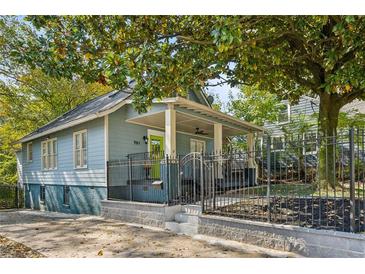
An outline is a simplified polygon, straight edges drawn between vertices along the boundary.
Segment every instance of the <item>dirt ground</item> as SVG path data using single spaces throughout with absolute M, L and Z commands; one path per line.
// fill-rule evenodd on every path
M 195 240 L 188 236 L 178 235 L 158 229 L 143 228 L 135 225 L 128 225 L 117 221 L 107 220 L 100 217 L 83 215 L 75 215 L 25 210 L 0 211 L 0 237 L 0 257 L 80 257 L 169 257 L 190 258 L 197 257 L 204 258 L 213 257 L 217 258 L 258 257 L 269 257 L 269 255 L 257 252 L 244 252 L 240 250 L 227 248 L 217 245 L 212 245 L 206 242 Z

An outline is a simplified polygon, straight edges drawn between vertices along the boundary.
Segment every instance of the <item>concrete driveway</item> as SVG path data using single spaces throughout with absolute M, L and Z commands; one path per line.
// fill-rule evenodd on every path
M 195 240 L 187 236 L 177 235 L 160 229 L 146 228 L 136 225 L 125 224 L 117 221 L 107 220 L 97 216 L 77 215 L 26 210 L 15 210 L 11 211 L 0 211 L 0 235 L 22 244 L 47 257 L 190 257 L 271 257 L 272 253 L 253 248 L 241 249 L 224 247 L 220 245 L 213 245 L 201 240 Z

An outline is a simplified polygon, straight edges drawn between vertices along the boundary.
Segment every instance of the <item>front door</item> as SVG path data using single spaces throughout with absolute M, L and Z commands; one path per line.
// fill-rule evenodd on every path
M 164 136 L 151 135 L 149 136 L 150 144 L 150 156 L 152 161 L 153 161 L 151 173 L 151 177 L 156 179 L 160 178 L 160 161 L 163 157 L 164 149 Z

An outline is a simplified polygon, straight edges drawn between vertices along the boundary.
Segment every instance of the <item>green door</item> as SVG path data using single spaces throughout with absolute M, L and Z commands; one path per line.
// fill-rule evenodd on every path
M 160 161 L 163 157 L 164 149 L 164 137 L 162 136 L 150 135 L 150 154 L 151 158 L 153 161 L 151 172 L 151 177 L 155 179 L 159 179 L 160 177 Z

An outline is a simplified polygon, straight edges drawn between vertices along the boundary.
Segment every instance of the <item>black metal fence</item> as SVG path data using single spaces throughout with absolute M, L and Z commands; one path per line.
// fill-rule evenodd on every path
M 24 207 L 24 201 L 23 196 L 24 198 L 23 190 L 22 188 L 16 185 L 6 184 L 0 184 L 0 209 L 22 208 Z
M 162 153 L 138 153 L 128 155 L 126 159 L 109 161 L 107 164 L 108 183 L 107 187 L 108 191 L 108 199 L 113 200 L 125 200 L 141 202 L 170 204 L 168 205 L 197 203 L 201 198 L 200 192 L 201 182 L 201 153 L 191 153 L 187 155 L 172 158 Z
M 219 154 L 207 155 L 192 153 L 172 159 L 162 154 L 150 153 L 129 155 L 127 159 L 108 162 L 108 199 L 117 199 L 144 202 L 172 204 L 201 204 L 204 213 L 221 215 L 251 220 L 349 232 L 365 232 L 365 130 L 351 129 L 330 137 L 320 137 L 315 132 L 299 136 L 284 138 L 273 138 L 265 135 L 256 145 L 254 151 L 231 151 Z
M 177 159 L 170 159 L 162 153 L 138 153 L 128 155 L 126 159 L 110 161 L 107 163 L 108 171 L 108 199 L 125 200 L 154 203 L 177 203 L 177 189 L 174 189 L 170 182 L 171 182 L 170 177 L 175 174 L 177 176 Z M 176 185 L 176 180 L 173 181 Z
M 331 137 L 321 138 L 314 134 L 309 138 L 304 138 L 300 136 L 283 139 L 272 142 L 272 138 L 265 138 L 255 151 L 247 152 L 231 152 L 204 158 L 204 179 L 202 185 L 204 191 L 203 204 L 203 212 L 210 214 L 216 214 L 238 218 L 322 229 L 327 229 L 351 232 L 360 232 L 365 231 L 365 180 L 365 137 L 364 130 L 356 130 L 352 129 Z

